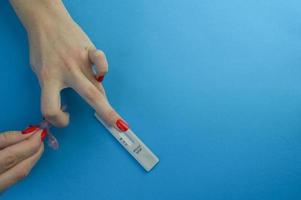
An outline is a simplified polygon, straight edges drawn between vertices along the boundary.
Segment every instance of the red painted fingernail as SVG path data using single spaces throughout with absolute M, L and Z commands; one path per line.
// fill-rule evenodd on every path
M 102 82 L 104 78 L 103 74 L 102 76 L 95 77 L 97 78 L 95 79 L 99 82 Z
M 41 140 L 42 142 L 45 138 L 47 134 L 47 130 L 45 129 L 44 128 L 41 134 Z
M 31 125 L 25 129 L 20 133 L 25 134 L 27 134 L 32 133 L 32 132 L 37 130 L 37 129 L 40 127 Z
M 127 131 L 129 128 L 127 123 L 121 119 L 118 119 L 116 122 L 117 127 L 123 132 Z

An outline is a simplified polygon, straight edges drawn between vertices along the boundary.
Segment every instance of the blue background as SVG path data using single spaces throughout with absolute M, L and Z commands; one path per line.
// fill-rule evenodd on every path
M 14 186 L 3 195 L 1 199 L 20 200 L 103 199 L 107 200 L 128 199 L 153 200 L 204 199 L 208 200 L 231 199 L 294 200 L 301 199 L 301 0 L 227 0 L 134 0 L 130 1 L 112 0 L 66 0 L 65 3 L 71 14 L 87 33 L 95 44 L 106 52 L 110 65 L 110 71 L 104 82 L 112 105 L 129 122 L 136 133 L 160 157 L 160 163 L 152 172 L 146 173 L 93 117 L 93 110 L 74 92 L 70 90 L 63 91 L 63 99 L 68 104 L 72 122 L 67 128 L 53 130 L 62 147 L 56 152 L 47 148 L 44 155 L 27 179 Z M 0 79 L 1 102 L 0 123 L 1 130 L 22 129 L 30 123 L 36 123 L 40 121 L 39 99 L 40 93 L 37 80 L 29 68 L 28 49 L 26 33 L 6 0 L 0 0 L 0 64 L 1 68 Z

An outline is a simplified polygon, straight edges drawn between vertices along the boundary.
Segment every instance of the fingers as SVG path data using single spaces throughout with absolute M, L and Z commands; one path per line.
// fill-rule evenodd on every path
M 44 150 L 44 146 L 42 142 L 41 144 L 36 152 L 32 155 L 26 159 L 22 161 L 16 165 L 0 175 L 0 192 L 4 191 L 7 188 L 19 181 L 27 176 L 33 167 L 39 159 L 41 156 Z
M 88 51 L 89 58 L 92 64 L 94 64 L 96 68 L 96 80 L 99 82 L 101 82 L 103 79 L 105 75 L 108 71 L 108 63 L 105 55 L 104 52 L 93 47 L 91 47 Z
M 23 135 L 22 132 L 18 131 L 11 131 L 5 132 L 1 134 L 0 135 L 0 149 L 2 149 L 6 147 L 17 143 L 25 140 L 31 136 L 34 132 L 36 129 L 37 128 L 32 128 L 31 131 L 29 129 L 25 129 L 28 131 L 26 133 L 25 131 Z
M 82 69 L 83 74 L 84 74 L 89 81 L 92 82 L 95 87 L 106 97 L 105 92 L 105 91 L 102 85 L 96 78 L 96 77 L 90 68 L 86 68 L 86 67 Z
M 122 131 L 127 131 L 128 127 L 127 123 L 123 120 L 121 118 L 111 106 L 107 100 L 104 94 L 86 77 L 82 74 L 81 73 L 77 73 L 73 83 L 72 82 L 72 87 L 81 97 L 85 99 L 88 104 L 92 107 L 93 107 L 96 112 L 104 121 L 107 125 L 115 127 Z M 124 124 L 122 129 L 121 129 L 120 123 Z
M 13 145 L 7 147 L 0 151 L 0 174 L 8 170 L 22 161 L 30 157 L 38 151 L 42 144 L 41 137 L 42 132 L 43 134 L 43 130 L 39 130 L 36 134 L 33 135 L 29 138 L 28 139 Z
M 61 102 L 60 93 L 61 89 L 59 84 L 57 82 L 53 81 L 54 82 L 49 82 L 43 85 L 42 87 L 41 104 L 41 108 L 43 115 L 46 119 L 48 121 L 54 125 L 54 126 L 61 127 L 67 126 L 69 122 L 69 114 L 61 110 Z

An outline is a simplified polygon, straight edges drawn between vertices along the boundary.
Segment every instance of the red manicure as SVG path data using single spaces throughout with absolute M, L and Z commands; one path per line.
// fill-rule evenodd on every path
M 127 123 L 121 119 L 118 119 L 116 122 L 117 127 L 121 130 L 120 131 L 124 132 L 128 130 L 129 128 Z
M 41 140 L 42 142 L 45 138 L 47 134 L 47 130 L 45 129 L 44 128 L 41 134 Z
M 24 134 L 28 134 L 31 133 L 35 131 L 40 127 L 36 126 L 33 126 L 31 125 L 25 129 L 20 133 Z
M 99 76 L 97 78 L 96 76 L 96 80 L 99 82 L 102 82 L 104 78 L 104 76 Z

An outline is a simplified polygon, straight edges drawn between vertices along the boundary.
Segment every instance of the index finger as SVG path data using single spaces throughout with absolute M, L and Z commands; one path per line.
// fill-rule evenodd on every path
M 97 87 L 86 77 L 82 74 L 77 74 L 73 83 L 72 87 L 81 97 L 85 99 L 88 104 L 92 107 L 93 107 L 96 112 L 104 121 L 107 125 L 114 127 L 123 132 L 128 130 L 128 125 L 121 117 L 112 107 L 103 93 L 99 91 Z
M 22 132 L 20 131 L 8 131 L 0 134 L 0 150 L 6 147 L 20 142 L 27 139 L 28 138 L 39 128 L 33 127 L 31 127 L 32 131 L 27 134 L 22 134 Z

